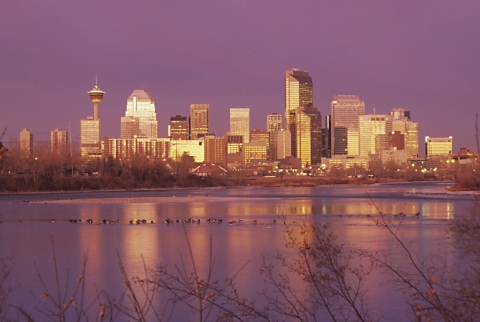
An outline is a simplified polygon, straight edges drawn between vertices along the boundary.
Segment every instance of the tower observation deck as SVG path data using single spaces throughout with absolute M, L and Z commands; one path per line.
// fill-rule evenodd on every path
M 99 118 L 99 104 L 103 99 L 103 97 L 105 93 L 104 91 L 101 91 L 97 84 L 96 84 L 94 88 L 90 91 L 88 93 L 90 97 L 90 99 L 94 104 L 94 120 L 98 120 Z

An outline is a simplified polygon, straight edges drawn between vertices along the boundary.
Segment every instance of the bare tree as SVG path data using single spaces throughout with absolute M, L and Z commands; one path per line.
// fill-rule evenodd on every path
M 286 271 L 275 273 L 275 265 L 267 260 L 265 254 L 261 272 L 266 277 L 267 290 L 263 293 L 269 303 L 270 316 L 277 315 L 290 320 L 307 321 L 315 321 L 322 320 L 326 317 L 333 321 L 344 321 L 349 320 L 372 321 L 366 300 L 365 280 L 374 268 L 373 261 L 363 261 L 355 257 L 351 249 L 338 243 L 334 234 L 330 232 L 327 225 L 318 223 L 308 224 L 305 220 L 299 228 L 285 226 L 286 249 L 294 251 L 296 257 L 292 260 L 287 258 L 282 252 L 278 252 L 275 257 Z M 299 285 L 292 282 L 298 278 L 303 282 Z

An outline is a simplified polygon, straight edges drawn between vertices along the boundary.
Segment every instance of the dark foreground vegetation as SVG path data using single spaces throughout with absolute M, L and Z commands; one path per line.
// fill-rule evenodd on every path
M 217 187 L 233 185 L 233 181 L 223 177 L 193 175 L 189 173 L 190 163 L 186 160 L 168 163 L 162 162 L 152 162 L 145 158 L 141 158 L 127 162 L 112 159 L 87 162 L 82 162 L 77 159 L 73 160 L 67 156 L 56 156 L 46 152 L 42 157 L 30 158 L 11 156 L 8 163 L 0 177 L 0 192 L 34 192 L 57 191 L 105 190 L 120 189 L 140 189 Z
M 99 190 L 130 189 L 159 189 L 182 188 L 220 187 L 229 186 L 259 186 L 264 187 L 307 186 L 312 187 L 320 185 L 341 184 L 369 184 L 381 182 L 391 182 L 437 180 L 455 180 L 455 185 L 451 190 L 480 190 L 480 167 L 476 165 L 476 161 L 470 164 L 454 166 L 440 173 L 425 172 L 417 167 L 410 167 L 398 168 L 391 164 L 380 164 L 373 162 L 369 170 L 357 167 L 348 169 L 333 168 L 314 176 L 300 176 L 295 173 L 281 172 L 265 173 L 265 176 L 246 176 L 245 172 L 233 170 L 226 174 L 218 175 L 208 174 L 201 176 L 191 174 L 190 170 L 196 166 L 188 156 L 182 156 L 181 160 L 177 162 L 171 160 L 167 162 L 155 161 L 140 157 L 126 162 L 110 158 L 106 160 L 98 160 L 87 162 L 83 162 L 77 157 L 72 158 L 68 155 L 56 155 L 49 152 L 45 146 L 45 153 L 38 152 L 35 156 L 24 157 L 19 151 L 15 153 L 9 151 L 8 157 L 0 170 L 0 192 L 7 193 L 30 192 Z

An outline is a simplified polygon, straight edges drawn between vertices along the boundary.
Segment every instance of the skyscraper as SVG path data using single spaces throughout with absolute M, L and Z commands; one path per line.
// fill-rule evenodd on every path
M 213 163 L 217 165 L 226 166 L 227 152 L 227 146 L 225 138 L 216 138 L 212 135 L 207 135 L 205 138 L 205 162 L 209 163 Z
M 365 114 L 365 106 L 364 102 L 360 100 L 359 96 L 353 95 L 339 95 L 333 97 L 333 101 L 331 103 L 331 141 L 332 155 L 359 155 L 359 116 Z
M 294 127 L 295 115 L 298 107 L 303 106 L 313 106 L 313 84 L 308 72 L 295 69 L 286 70 L 285 77 L 285 128 L 290 130 L 292 139 L 292 155 L 296 157 L 296 131 Z
M 317 108 L 311 107 L 302 107 L 297 108 L 295 124 L 296 132 L 296 139 L 297 149 L 296 147 L 297 158 L 301 159 L 302 167 L 315 165 L 321 163 L 321 151 L 322 153 L 321 140 L 322 132 L 321 115 Z
M 284 159 L 287 157 L 291 156 L 291 134 L 289 130 L 282 129 L 278 131 L 277 131 L 276 135 L 277 153 L 276 158 L 279 159 Z
M 250 127 L 249 108 L 230 108 L 230 135 L 243 135 L 243 143 L 250 143 Z
M 90 99 L 94 105 L 94 117 L 90 116 L 85 120 L 81 120 L 80 126 L 80 130 L 81 158 L 84 160 L 93 159 L 101 157 L 102 153 L 101 148 L 100 127 L 99 104 L 103 99 L 105 92 L 101 91 L 97 84 L 92 90 L 88 92 Z
M 199 137 L 203 137 L 209 134 L 209 104 L 190 104 L 190 125 L 189 129 L 190 133 L 190 139 L 195 140 L 199 138 Z
M 24 128 L 20 133 L 20 152 L 23 157 L 30 157 L 33 153 L 33 134 L 26 128 Z
M 329 158 L 331 158 L 331 115 L 327 115 L 325 118 L 325 126 L 322 130 L 322 157 Z
M 269 134 L 269 140 L 268 159 L 272 160 L 276 159 L 277 154 L 276 135 L 277 132 L 282 129 L 282 115 L 275 113 L 273 113 L 267 116 L 267 130 Z
M 392 115 L 387 115 L 376 114 L 372 115 L 365 115 L 359 116 L 359 156 L 380 158 L 380 152 L 389 148 L 389 137 L 392 131 Z
M 125 117 L 121 117 L 121 138 L 124 139 L 133 139 L 139 137 L 140 137 L 140 122 L 138 117 L 128 116 L 123 116 Z
M 64 155 L 67 153 L 68 141 L 68 132 L 63 130 L 58 130 L 58 128 L 56 128 L 56 129 L 50 132 L 50 138 L 51 152 L 54 154 L 60 155 Z
M 158 138 L 158 124 L 155 107 L 155 103 L 147 92 L 143 90 L 134 90 L 133 92 L 127 100 L 127 106 L 125 116 L 129 116 L 133 117 L 138 118 L 139 122 L 139 130 L 140 132 L 139 137 L 154 138 Z
M 177 115 L 175 116 L 170 118 L 169 132 L 169 137 L 173 140 L 188 140 L 188 126 L 187 117 L 181 116 L 182 115 Z
M 406 150 L 407 158 L 411 159 L 418 157 L 418 123 L 411 121 L 410 112 L 402 108 L 394 108 L 390 113 L 393 118 L 393 132 L 397 132 L 404 135 L 404 149 Z

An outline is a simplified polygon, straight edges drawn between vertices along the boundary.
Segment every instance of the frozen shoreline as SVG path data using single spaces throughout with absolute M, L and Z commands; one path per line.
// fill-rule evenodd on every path
M 140 197 L 118 198 L 99 198 L 77 199 L 68 199 L 46 200 L 40 200 L 28 201 L 28 203 L 41 204 L 71 204 L 100 203 L 178 203 L 190 201 L 207 201 L 226 200 L 222 197 L 206 196 L 183 196 L 179 197 L 175 196 L 170 197 Z
M 448 188 L 439 188 L 435 189 L 424 189 L 426 190 L 417 189 L 419 190 L 413 189 L 409 191 L 403 191 L 404 196 L 405 195 L 414 195 L 433 196 L 437 195 L 448 196 L 472 196 L 479 195 L 480 191 L 450 191 L 446 189 Z

